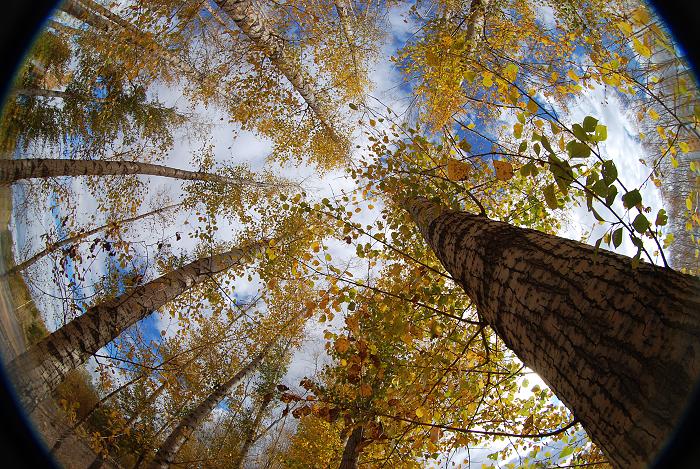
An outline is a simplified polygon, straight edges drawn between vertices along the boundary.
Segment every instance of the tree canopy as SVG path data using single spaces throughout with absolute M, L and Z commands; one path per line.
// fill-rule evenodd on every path
M 24 60 L 0 116 L 0 183 L 12 207 L 13 256 L 2 278 L 26 290 L 35 317 L 17 316 L 25 329 L 26 349 L 8 364 L 28 409 L 58 403 L 65 432 L 46 442 L 58 460 L 69 461 L 68 441 L 80 440 L 95 453 L 91 468 L 111 463 L 124 467 L 471 467 L 619 467 L 632 460 L 620 441 L 606 436 L 534 352 L 553 328 L 590 328 L 571 332 L 608 345 L 605 327 L 651 346 L 672 333 L 651 331 L 651 319 L 619 332 L 630 303 L 643 297 L 661 317 L 667 306 L 641 292 L 642 284 L 682 309 L 696 304 L 700 256 L 700 97 L 695 76 L 664 24 L 645 3 L 635 0 L 418 0 L 414 1 L 294 0 L 283 2 L 238 0 L 67 0 L 55 11 Z M 549 310 L 559 312 L 559 290 L 584 290 L 587 281 L 622 293 L 612 301 L 591 301 L 607 320 L 542 324 L 517 341 L 500 321 L 533 299 L 526 285 L 543 284 Z M 571 259 L 551 254 L 534 269 L 516 255 L 515 276 L 500 278 L 504 254 L 527 238 L 533 245 L 562 242 L 571 248 Z M 571 287 L 534 277 L 548 270 L 566 280 L 565 264 L 579 253 L 593 266 Z M 469 284 L 460 261 L 481 262 L 499 298 Z M 639 380 L 662 378 L 661 364 L 681 353 L 671 346 L 655 351 Z M 662 325 L 700 340 L 693 320 L 673 317 Z M 615 375 L 614 352 L 601 365 L 602 380 Z M 452 233 L 475 225 L 472 245 Z M 431 224 L 443 214 L 454 214 L 453 227 Z M 651 459 L 661 445 L 645 447 L 636 452 Z M 459 242 L 482 257 L 452 251 Z

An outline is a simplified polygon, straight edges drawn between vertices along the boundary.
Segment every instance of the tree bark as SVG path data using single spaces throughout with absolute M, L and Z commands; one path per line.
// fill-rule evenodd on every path
M 362 438 L 362 426 L 357 426 L 352 432 L 348 438 L 343 452 L 339 469 L 356 469 L 358 466 L 358 462 L 360 451 L 360 445 Z
M 246 376 L 257 367 L 259 363 L 263 360 L 275 341 L 273 340 L 266 345 L 247 365 L 227 381 L 214 388 L 213 392 L 187 415 L 169 435 L 159 449 L 153 461 L 149 467 L 152 469 L 163 469 L 168 468 L 179 450 L 192 433 L 206 418 L 229 392 L 234 387 Z
M 305 76 L 300 66 L 289 53 L 285 46 L 285 40 L 268 27 L 251 0 L 215 0 L 217 4 L 236 24 L 245 35 L 268 57 L 271 62 L 287 79 L 304 100 L 322 124 L 332 135 L 336 141 L 342 141 L 336 132 L 326 108 L 320 100 L 313 86 Z
M 355 73 L 359 74 L 359 61 L 357 55 L 357 46 L 355 42 L 355 38 L 354 29 L 351 23 L 350 17 L 352 12 L 347 0 L 336 0 L 334 4 L 338 17 L 340 25 L 350 49 L 351 55 L 355 69 Z
M 633 269 L 629 258 L 577 242 L 462 212 L 449 211 L 422 198 L 408 198 L 402 201 L 439 260 L 475 303 L 480 314 L 524 363 L 538 373 L 581 422 L 592 439 L 616 467 L 645 467 L 663 447 L 683 412 L 700 373 L 700 279 L 668 269 L 644 263 Z
M 181 203 L 173 204 L 132 217 L 115 222 L 108 223 L 60 240 L 52 243 L 26 260 L 18 264 L 9 270 L 6 275 L 23 271 L 35 263 L 42 258 L 54 252 L 63 246 L 77 243 L 93 235 L 106 229 L 114 228 L 146 218 L 180 206 Z
M 16 96 L 38 97 L 53 98 L 68 99 L 72 98 L 76 98 L 76 96 L 68 92 L 60 90 L 56 90 L 37 88 L 18 88 L 12 90 L 12 94 Z
M 212 275 L 239 264 L 263 247 L 266 242 L 261 242 L 244 249 L 234 249 L 228 252 L 200 259 L 138 287 L 111 300 L 98 304 L 46 337 L 8 364 L 8 371 L 13 378 L 19 398 L 29 414 L 62 381 L 67 373 L 86 361 L 89 357 L 114 339 L 123 331 L 180 295 L 195 285 L 209 279 Z
M 240 186 L 251 186 L 263 188 L 278 187 L 277 184 L 224 176 L 198 171 L 183 170 L 161 165 L 130 161 L 53 159 L 31 158 L 28 159 L 0 160 L 0 184 L 10 184 L 23 179 L 58 177 L 65 176 L 111 176 L 134 175 L 149 175 L 188 180 L 196 180 Z

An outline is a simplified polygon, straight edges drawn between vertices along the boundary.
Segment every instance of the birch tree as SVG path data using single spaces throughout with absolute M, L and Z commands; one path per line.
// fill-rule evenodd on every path
M 113 299 L 97 305 L 40 341 L 9 364 L 9 371 L 14 378 L 23 404 L 31 411 L 38 403 L 49 396 L 51 390 L 61 382 L 66 373 L 84 362 L 104 346 L 113 340 L 124 330 L 199 283 L 209 279 L 214 275 L 244 262 L 254 256 L 263 244 L 260 243 L 193 261 L 187 265 L 140 286 Z

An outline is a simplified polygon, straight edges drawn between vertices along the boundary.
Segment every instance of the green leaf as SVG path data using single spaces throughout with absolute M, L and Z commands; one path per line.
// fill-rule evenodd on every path
M 662 226 L 666 225 L 668 221 L 668 217 L 665 210 L 664 209 L 660 209 L 657 214 L 657 216 L 655 221 L 655 225 L 658 226 Z
M 648 219 L 644 215 L 640 213 L 636 217 L 632 223 L 632 225 L 638 233 L 643 234 L 648 230 L 651 225 Z
M 623 206 L 628 209 L 630 209 L 642 203 L 642 197 L 638 189 L 633 190 L 626 193 L 622 196 Z
M 583 130 L 588 133 L 596 131 L 596 127 L 599 121 L 591 116 L 586 116 L 583 121 Z
M 550 143 L 547 138 L 543 135 L 540 140 L 542 144 L 543 147 L 550 153 L 554 153 L 550 144 Z
M 571 158 L 585 158 L 589 157 L 591 153 L 591 149 L 586 144 L 582 143 L 572 140 L 566 146 L 567 152 Z
M 555 189 L 554 184 L 548 184 L 544 189 L 543 194 L 544 192 L 545 201 L 547 205 L 550 209 L 554 210 L 558 208 L 558 202 L 555 193 Z
M 624 229 L 622 227 L 617 229 L 612 233 L 612 241 L 615 248 L 619 247 L 621 245 L 622 241 L 622 237 Z
M 603 164 L 602 172 L 603 180 L 605 180 L 608 185 L 612 184 L 617 178 L 618 174 L 616 166 L 612 160 L 605 160 Z
M 605 125 L 599 124 L 596 126 L 595 133 L 593 139 L 598 142 L 606 141 L 607 137 L 607 128 Z
M 608 194 L 605 198 L 605 204 L 609 207 L 611 207 L 617 195 L 618 191 L 616 186 L 614 185 L 610 185 L 608 189 Z
M 358 110 L 358 108 L 355 104 L 351 103 L 348 104 L 348 105 L 351 109 L 356 110 Z
M 527 147 L 527 141 L 524 141 L 520 143 L 519 147 L 518 152 L 522 154 L 523 153 L 526 151 Z
M 583 142 L 585 142 L 588 140 L 588 136 L 580 124 L 573 124 L 572 129 L 573 133 L 576 138 Z
M 594 194 L 601 198 L 605 198 L 608 196 L 609 186 L 602 180 L 597 180 L 590 189 L 594 192 Z
M 574 450 L 575 449 L 571 446 L 566 445 L 562 450 L 559 455 L 560 458 L 564 458 L 572 454 Z

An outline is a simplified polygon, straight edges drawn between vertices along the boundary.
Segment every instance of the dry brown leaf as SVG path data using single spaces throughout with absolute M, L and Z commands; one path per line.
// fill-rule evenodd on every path
M 496 173 L 496 179 L 503 181 L 508 181 L 514 176 L 512 164 L 506 161 L 494 160 L 493 163 Z
M 464 180 L 469 176 L 470 168 L 468 164 L 459 160 L 450 158 L 448 161 L 447 168 L 447 174 L 449 179 L 453 181 L 460 181 Z

